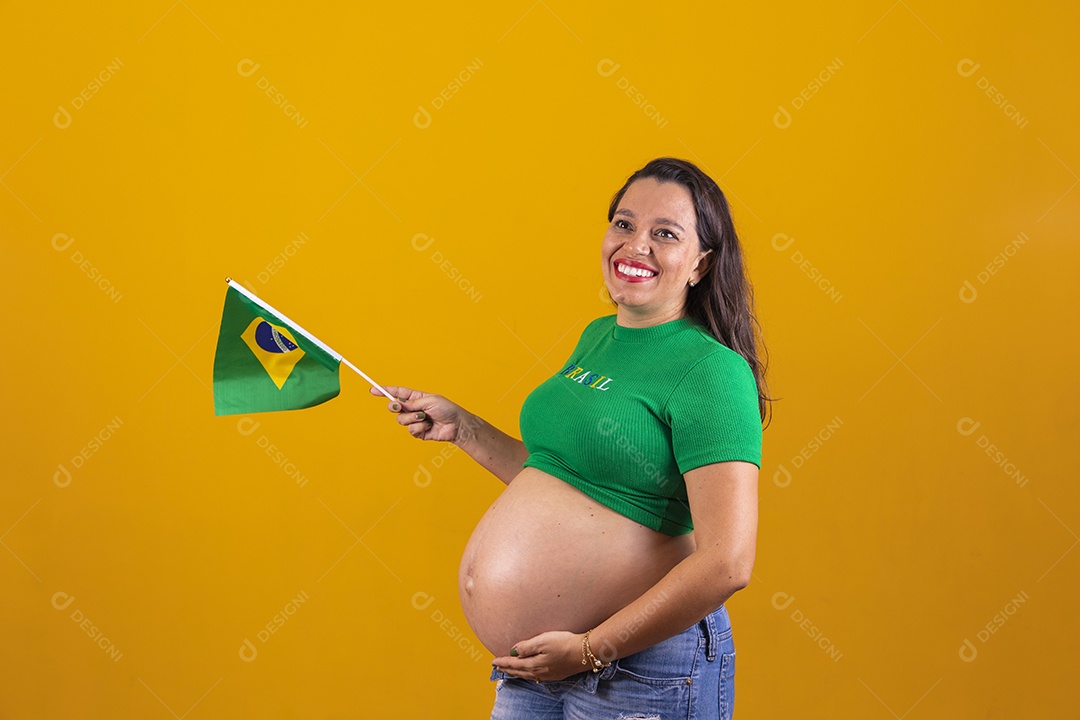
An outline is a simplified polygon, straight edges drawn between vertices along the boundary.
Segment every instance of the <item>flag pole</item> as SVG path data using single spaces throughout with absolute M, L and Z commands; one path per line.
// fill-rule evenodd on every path
M 277 310 L 235 281 L 227 276 L 226 281 L 228 285 L 247 297 L 276 315 L 283 321 L 292 326 L 307 339 L 358 374 L 381 393 L 394 402 L 399 400 L 392 395 L 358 368 L 334 350 L 305 330 L 295 322 Z
M 378 384 L 367 375 L 361 371 L 353 364 L 343 357 L 341 357 L 341 362 L 365 379 L 371 385 L 390 400 L 397 402 L 399 398 L 396 398 L 385 390 L 382 386 Z
M 341 357 L 341 362 L 361 376 L 382 394 L 392 401 L 398 402 L 398 398 L 396 398 L 385 390 L 382 386 L 378 384 L 349 361 L 343 357 Z
M 391 400 L 397 401 L 397 399 L 388 393 L 379 385 L 367 375 L 349 361 L 342 356 L 341 362 L 365 379 L 374 387 Z

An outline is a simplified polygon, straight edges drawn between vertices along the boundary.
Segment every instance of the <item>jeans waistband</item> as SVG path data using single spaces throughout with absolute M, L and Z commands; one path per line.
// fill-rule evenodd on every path
M 704 636 L 706 643 L 706 660 L 710 662 L 717 660 L 721 643 L 732 631 L 728 614 L 725 606 L 721 605 L 718 609 L 703 618 L 696 626 Z M 613 663 L 607 667 L 595 673 L 589 670 L 569 676 L 563 680 L 550 683 L 550 686 L 581 685 L 588 693 L 596 693 L 599 681 L 611 678 L 617 670 L 617 663 Z M 512 677 L 492 667 L 491 680 L 508 679 Z

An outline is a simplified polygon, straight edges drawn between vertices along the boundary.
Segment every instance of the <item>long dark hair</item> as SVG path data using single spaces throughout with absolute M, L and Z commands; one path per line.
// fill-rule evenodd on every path
M 740 354 L 752 368 L 758 386 L 759 412 L 763 421 L 771 414 L 771 402 L 765 377 L 768 355 L 754 311 L 753 290 L 744 268 L 743 255 L 726 198 L 716 182 L 691 162 L 671 157 L 655 158 L 632 174 L 611 200 L 607 219 L 611 221 L 626 190 L 636 180 L 650 178 L 663 182 L 675 182 L 686 188 L 691 195 L 695 209 L 697 233 L 702 250 L 713 250 L 707 257 L 706 271 L 699 283 L 687 290 L 686 314 L 700 323 L 720 342 Z M 766 356 L 763 364 L 759 359 L 757 350 L 759 343 Z

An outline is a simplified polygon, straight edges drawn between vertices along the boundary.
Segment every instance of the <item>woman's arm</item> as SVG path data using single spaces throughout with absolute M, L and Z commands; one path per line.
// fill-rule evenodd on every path
M 673 568 L 654 586 L 592 630 L 589 636 L 592 653 L 604 663 L 638 652 L 687 629 L 718 608 L 734 593 L 749 583 L 755 556 L 757 517 L 757 487 L 759 468 L 751 462 L 732 461 L 706 465 L 685 473 L 688 498 L 695 528 L 696 550 Z M 557 631 L 542 634 L 516 644 L 517 657 L 497 657 L 493 662 L 499 669 L 527 679 L 557 680 L 582 670 L 582 633 Z
M 385 390 L 397 398 L 398 402 L 389 403 L 390 411 L 396 413 L 399 424 L 405 426 L 413 436 L 423 440 L 449 441 L 461 448 L 479 464 L 507 484 L 520 472 L 528 454 L 523 442 L 499 430 L 483 419 L 442 396 L 400 386 L 384 386 Z M 374 387 L 370 389 L 372 395 L 383 397 Z
M 503 432 L 475 414 L 464 411 L 467 415 L 461 423 L 454 443 L 468 454 L 479 464 L 507 484 L 522 470 L 523 464 L 529 455 L 522 440 L 517 439 Z
M 735 592 L 747 586 L 751 577 L 756 548 L 758 467 L 750 462 L 733 461 L 702 466 L 685 474 L 688 497 L 695 529 L 696 550 L 676 566 L 650 590 L 601 624 L 590 633 L 590 644 L 595 654 L 605 662 L 638 652 L 686 629 L 720 607 Z

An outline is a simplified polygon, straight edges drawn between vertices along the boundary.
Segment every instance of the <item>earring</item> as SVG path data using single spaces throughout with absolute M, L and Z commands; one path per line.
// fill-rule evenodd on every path
M 690 280 L 689 285 L 691 288 L 696 286 L 697 283 L 695 281 L 691 281 Z

